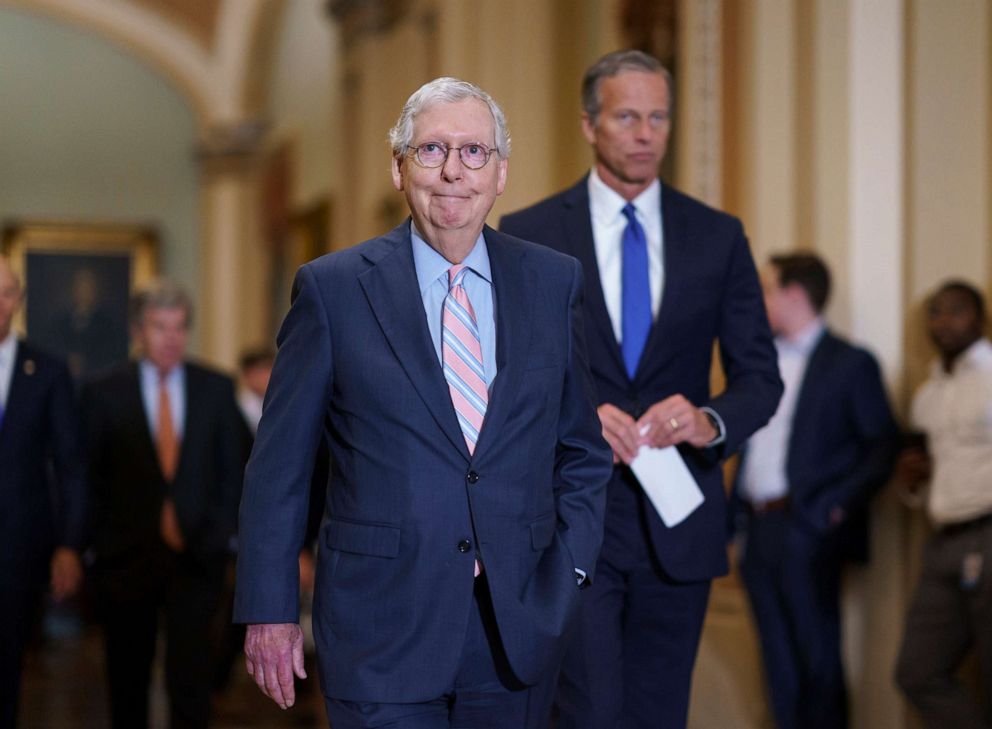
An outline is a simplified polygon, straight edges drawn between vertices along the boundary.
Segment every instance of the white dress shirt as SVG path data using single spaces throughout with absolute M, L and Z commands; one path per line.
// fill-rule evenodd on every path
M 13 374 L 17 351 L 17 340 L 13 331 L 10 331 L 5 339 L 0 344 L 0 405 L 6 410 Z
M 264 398 L 246 387 L 243 387 L 238 389 L 237 399 L 240 411 L 250 430 L 253 436 L 257 434 L 258 425 L 262 415 Z
M 143 359 L 139 364 L 139 375 L 142 397 L 149 429 L 153 439 L 157 439 L 159 391 L 159 370 L 150 361 Z M 169 399 L 173 426 L 177 438 L 181 441 L 184 431 L 186 405 L 185 396 L 185 367 L 180 364 L 169 371 L 166 376 L 166 386 Z
M 928 501 L 928 511 L 934 523 L 940 525 L 962 522 L 992 513 L 992 342 L 982 337 L 958 357 L 950 373 L 945 372 L 939 361 L 934 364 L 930 378 L 921 386 L 913 400 L 911 419 L 914 427 L 926 432 L 933 468 Z
M 753 434 L 747 443 L 747 452 L 743 468 L 742 488 L 744 497 L 752 504 L 759 505 L 785 497 L 790 492 L 786 469 L 788 450 L 798 397 L 811 354 L 819 342 L 825 330 L 823 320 L 817 319 L 791 340 L 781 337 L 775 338 L 780 376 L 784 385 L 784 391 L 777 410 L 766 426 Z
M 617 342 L 622 341 L 622 238 L 629 221 L 622 211 L 628 201 L 604 183 L 594 168 L 588 178 L 588 188 L 595 252 L 605 302 Z M 661 184 L 655 179 L 650 186 L 631 202 L 635 207 L 637 219 L 644 229 L 647 245 L 652 318 L 657 319 L 663 291 L 663 233 L 661 207 Z
M 497 372 L 496 353 L 495 295 L 492 284 L 491 265 L 484 236 L 480 233 L 472 249 L 461 263 L 468 269 L 462 283 L 474 311 L 479 332 L 486 386 L 490 391 Z M 432 341 L 440 364 L 442 364 L 442 323 L 444 302 L 449 292 L 448 269 L 453 265 L 427 243 L 411 222 L 411 233 L 414 263 Z

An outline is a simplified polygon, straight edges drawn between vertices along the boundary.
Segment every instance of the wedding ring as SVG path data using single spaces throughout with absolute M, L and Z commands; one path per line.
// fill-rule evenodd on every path
M 673 417 L 668 420 L 673 432 L 677 431 L 679 429 L 680 425 L 677 419 Z

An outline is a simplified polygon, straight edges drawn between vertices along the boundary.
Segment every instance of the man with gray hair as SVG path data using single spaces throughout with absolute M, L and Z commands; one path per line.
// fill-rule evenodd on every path
M 544 727 L 548 721 L 553 683 L 581 587 L 593 580 L 611 455 L 599 432 L 583 341 L 581 269 L 575 260 L 485 227 L 485 219 L 506 181 L 509 140 L 503 114 L 486 92 L 464 81 L 441 77 L 412 94 L 391 133 L 393 184 L 405 196 L 412 216 L 390 233 L 302 266 L 296 277 L 291 308 L 279 335 L 279 349 L 245 482 L 242 505 L 235 619 L 247 623 L 246 664 L 261 689 L 284 709 L 295 702 L 294 675 L 304 678 L 296 563 L 305 530 L 311 475 L 319 441 L 325 436 L 331 451 L 331 474 L 319 544 L 313 620 L 323 692 L 333 729 L 392 726 L 433 728 Z
M 148 701 L 160 612 L 165 622 L 165 673 L 172 728 L 203 728 L 208 725 L 212 671 L 208 657 L 211 625 L 219 605 L 230 555 L 249 435 L 236 403 L 233 383 L 228 377 L 185 359 L 193 308 L 186 292 L 170 281 L 159 280 L 134 295 L 131 304 L 132 336 L 142 358 L 91 382 L 84 391 L 95 560 L 91 574 L 99 619 L 104 629 L 111 716 L 113 729 L 140 729 L 149 725 Z
M 679 729 L 686 725 L 691 678 L 712 578 L 727 572 L 725 504 L 721 462 L 774 414 L 782 389 L 759 282 L 741 223 L 659 182 L 658 175 L 671 129 L 673 93 L 671 77 L 657 60 L 639 51 L 619 51 L 604 56 L 587 71 L 582 86 L 582 130 L 595 155 L 591 172 L 571 188 L 501 220 L 501 230 L 578 257 L 586 272 L 586 321 L 602 431 L 613 450 L 616 467 L 610 482 L 604 544 L 597 570 L 599 578 L 584 595 L 579 629 L 564 663 L 558 698 L 561 729 Z M 677 448 L 703 495 L 702 503 L 684 518 L 661 517 L 630 466 L 643 448 Z M 727 385 L 715 397 L 709 386 L 714 342 L 718 342 Z M 653 473 L 661 493 L 671 489 L 671 473 Z

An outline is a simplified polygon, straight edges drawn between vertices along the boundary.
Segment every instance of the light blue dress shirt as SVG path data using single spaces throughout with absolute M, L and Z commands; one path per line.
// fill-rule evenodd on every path
M 480 336 L 486 384 L 490 391 L 497 372 L 496 350 L 495 295 L 487 246 L 481 232 L 471 251 L 462 262 L 469 270 L 462 281 L 476 316 Z M 411 223 L 413 255 L 419 286 L 426 314 L 432 342 L 440 364 L 442 358 L 442 318 L 444 301 L 448 293 L 448 269 L 453 265 L 425 241 Z
M 142 359 L 139 364 L 139 376 L 142 398 L 149 429 L 154 440 L 157 436 L 158 420 L 159 385 L 159 375 L 157 367 L 146 359 Z M 186 403 L 184 395 L 186 382 L 184 365 L 179 365 L 170 370 L 166 376 L 166 386 L 169 398 L 173 425 L 177 438 L 181 440 L 184 433 Z

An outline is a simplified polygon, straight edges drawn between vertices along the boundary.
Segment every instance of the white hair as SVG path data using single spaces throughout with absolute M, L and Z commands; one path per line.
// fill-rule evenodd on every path
M 394 157 L 399 158 L 403 156 L 413 141 L 413 127 L 416 116 L 428 108 L 440 103 L 454 103 L 470 98 L 478 99 L 486 104 L 492 114 L 495 125 L 495 145 L 498 156 L 502 159 L 509 158 L 511 142 L 503 111 L 490 95 L 474 84 L 450 77 L 441 77 L 425 84 L 412 94 L 405 104 L 396 123 L 389 131 L 388 138 Z M 477 140 L 484 143 L 488 140 Z

